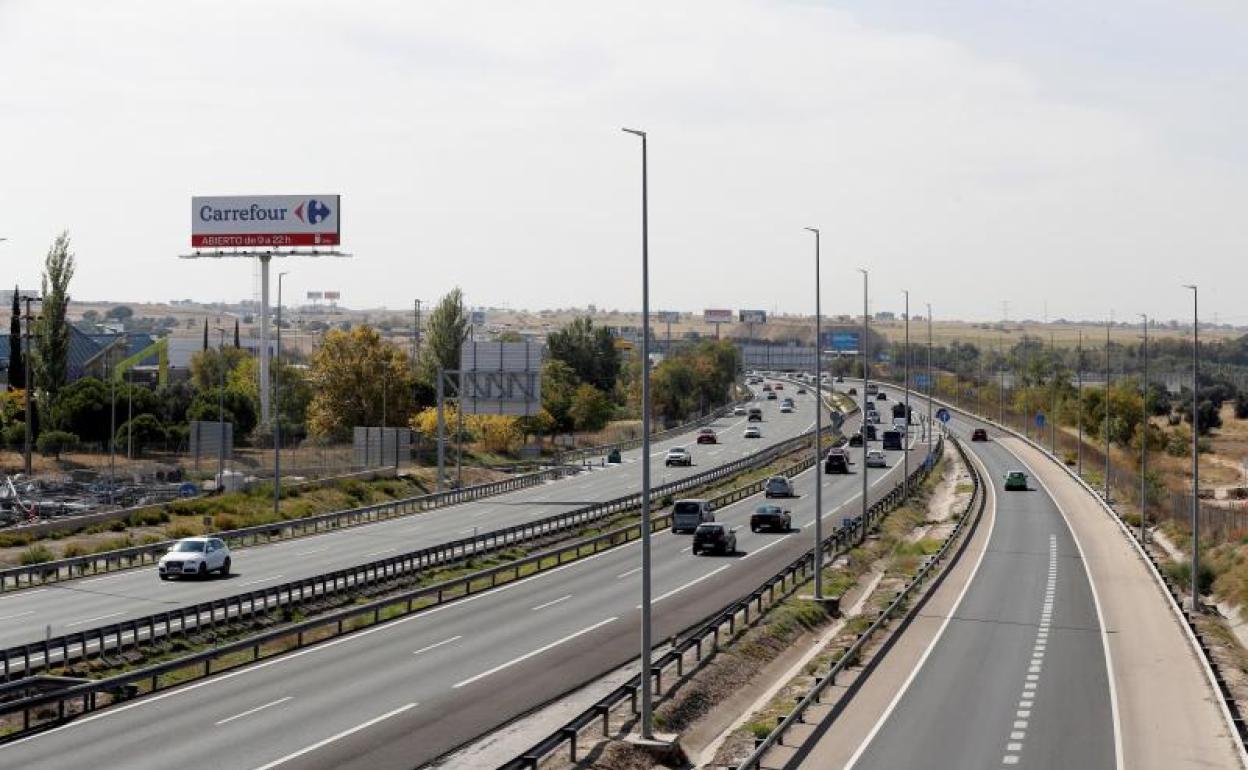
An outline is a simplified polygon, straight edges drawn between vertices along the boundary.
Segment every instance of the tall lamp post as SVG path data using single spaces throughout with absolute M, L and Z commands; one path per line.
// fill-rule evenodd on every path
M 905 319 L 904 370 L 905 386 L 903 391 L 905 406 L 905 428 L 903 434 L 903 489 L 904 497 L 908 498 L 909 468 L 908 464 L 909 450 L 910 415 L 910 360 L 909 321 L 910 323 L 909 303 L 910 293 L 908 289 L 903 291 L 905 298 L 905 306 L 904 311 Z
M 1077 473 L 1082 479 L 1083 475 L 1083 391 L 1082 368 L 1083 363 L 1082 344 L 1082 329 L 1080 329 L 1078 338 L 1077 359 L 1077 425 L 1078 429 L 1077 444 Z
M 929 445 L 934 442 L 933 387 L 934 385 L 932 359 L 933 340 L 932 335 L 932 314 L 931 303 L 926 303 L 927 315 L 928 339 L 927 351 L 928 386 L 928 428 L 927 437 Z
M 1105 368 L 1104 413 L 1104 448 L 1105 456 L 1103 493 L 1104 499 L 1108 502 L 1110 498 L 1110 474 L 1111 470 L 1110 459 L 1110 384 L 1111 378 L 1110 355 L 1110 333 L 1112 322 L 1112 310 L 1110 318 L 1106 325 Z
M 1200 612 L 1198 577 L 1199 573 L 1199 474 L 1198 451 L 1199 420 L 1198 411 L 1198 376 L 1199 370 L 1198 347 L 1198 287 L 1194 285 L 1184 285 L 1192 291 L 1193 305 L 1192 388 L 1192 441 L 1191 450 L 1192 472 L 1192 499 L 1191 510 L 1192 544 L 1191 567 L 1191 603 L 1193 612 Z
M 815 240 L 815 378 L 816 403 L 815 412 L 816 438 L 814 448 L 815 489 L 814 556 L 814 597 L 816 601 L 823 601 L 823 582 L 822 577 L 823 563 L 822 544 L 823 540 L 822 529 L 823 508 L 822 503 L 822 475 L 820 466 L 822 445 L 822 410 L 823 406 L 822 391 L 821 341 L 820 248 L 820 232 L 818 228 L 807 227 L 806 230 L 814 234 Z
M 224 356 L 226 328 L 221 327 L 215 327 L 219 334 L 219 387 L 218 410 L 219 417 L 218 442 L 218 472 L 217 491 L 222 494 L 224 490 L 224 459 L 225 455 L 224 448 L 225 439 L 224 422 L 224 388 L 226 361 Z
M 1140 314 L 1142 319 L 1143 335 L 1142 357 L 1143 371 L 1141 382 L 1142 410 L 1142 424 L 1140 474 L 1141 479 L 1140 498 L 1140 542 L 1144 545 L 1146 534 L 1147 491 L 1147 480 L 1146 480 L 1149 425 L 1148 392 L 1148 318 L 1146 314 Z
M 650 433 L 651 413 L 650 394 L 648 264 L 648 178 L 647 135 L 645 131 L 623 128 L 623 132 L 639 137 L 641 141 L 642 262 L 641 267 L 642 291 L 642 335 L 641 348 L 642 370 L 642 486 L 640 523 L 642 567 L 641 626 L 641 673 L 640 734 L 643 739 L 653 740 L 653 724 L 651 678 L 651 580 L 650 459 Z
M 281 493 L 280 478 L 280 444 L 281 440 L 280 423 L 280 364 L 281 358 L 282 312 L 282 292 L 283 278 L 291 272 L 287 271 L 278 273 L 277 288 L 276 329 L 276 346 L 273 367 L 273 402 L 274 468 L 274 494 L 273 503 L 275 516 L 279 514 Z
M 869 345 L 868 336 L 869 332 L 868 293 L 869 271 L 860 268 L 859 272 L 863 275 L 863 331 L 861 347 L 862 351 L 863 383 L 862 399 L 863 403 L 863 416 L 861 429 L 862 437 L 862 468 L 861 533 L 864 540 L 868 524 L 868 469 L 867 462 L 868 444 L 867 440 L 868 430 L 868 424 L 865 406 L 869 397 L 868 391 L 869 379 Z
M 32 414 L 33 368 L 31 356 L 31 325 L 35 319 L 31 311 L 31 302 L 42 302 L 40 297 L 24 296 L 19 299 L 25 303 L 24 326 L 24 357 L 23 361 L 25 429 L 24 440 L 24 473 L 28 478 L 32 473 Z

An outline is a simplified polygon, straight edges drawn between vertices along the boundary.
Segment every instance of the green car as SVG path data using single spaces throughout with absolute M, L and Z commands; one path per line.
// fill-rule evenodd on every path
M 1024 491 L 1028 490 L 1028 483 L 1026 474 L 1020 471 L 1011 471 L 1006 474 L 1005 478 L 1004 487 L 1006 491 Z
M 612 448 L 606 456 L 606 463 L 619 464 L 622 462 L 620 450 L 618 448 Z

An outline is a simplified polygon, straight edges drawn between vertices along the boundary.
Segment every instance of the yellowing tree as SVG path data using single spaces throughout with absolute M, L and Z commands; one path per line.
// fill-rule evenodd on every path
M 404 426 L 408 424 L 413 408 L 413 381 L 408 358 L 402 349 L 383 340 L 374 328 L 363 324 L 348 331 L 334 330 L 327 333 L 323 343 L 312 357 L 309 379 L 314 387 L 314 395 L 308 410 L 309 433 L 314 436 L 343 440 L 350 438 L 354 426 Z

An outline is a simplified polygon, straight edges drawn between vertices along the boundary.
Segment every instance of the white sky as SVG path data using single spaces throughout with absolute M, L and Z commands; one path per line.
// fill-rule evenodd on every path
M 855 312 L 862 306 L 858 266 L 872 269 L 872 309 L 900 309 L 902 288 L 911 288 L 913 313 L 930 301 L 937 316 L 997 320 L 1007 299 L 1011 317 L 1057 317 L 1188 317 L 1191 299 L 1180 283 L 1202 284 L 1202 318 L 1248 323 L 1241 302 L 1248 227 L 1248 11 L 1236 0 L 1124 1 L 943 0 L 831 2 L 497 2 L 0 0 L 0 237 L 0 284 L 36 284 L 44 251 L 60 229 L 69 228 L 80 264 L 71 292 L 82 299 L 238 299 L 254 293 L 253 268 L 241 261 L 177 261 L 189 248 L 189 197 L 194 194 L 342 193 L 344 245 L 354 261 L 288 260 L 287 292 L 340 288 L 346 305 L 406 307 L 460 284 L 474 306 L 639 308 L 639 147 L 622 125 L 650 131 L 652 309 L 714 307 L 813 311 L 812 225 L 824 229 L 824 312 Z

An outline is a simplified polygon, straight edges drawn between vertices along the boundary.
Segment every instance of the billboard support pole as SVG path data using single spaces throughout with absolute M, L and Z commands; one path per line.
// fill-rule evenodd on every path
M 445 371 L 439 367 L 436 386 L 437 410 L 437 469 L 436 492 L 442 493 L 444 484 L 444 470 L 445 466 L 444 445 L 445 428 L 444 409 L 444 383 Z
M 267 424 L 270 418 L 270 394 L 269 390 L 270 380 L 269 372 L 270 366 L 269 335 L 269 314 L 270 310 L 269 299 L 271 255 L 265 254 L 259 257 L 261 272 L 261 298 L 259 380 L 260 406 L 261 410 L 260 421 L 262 425 Z

